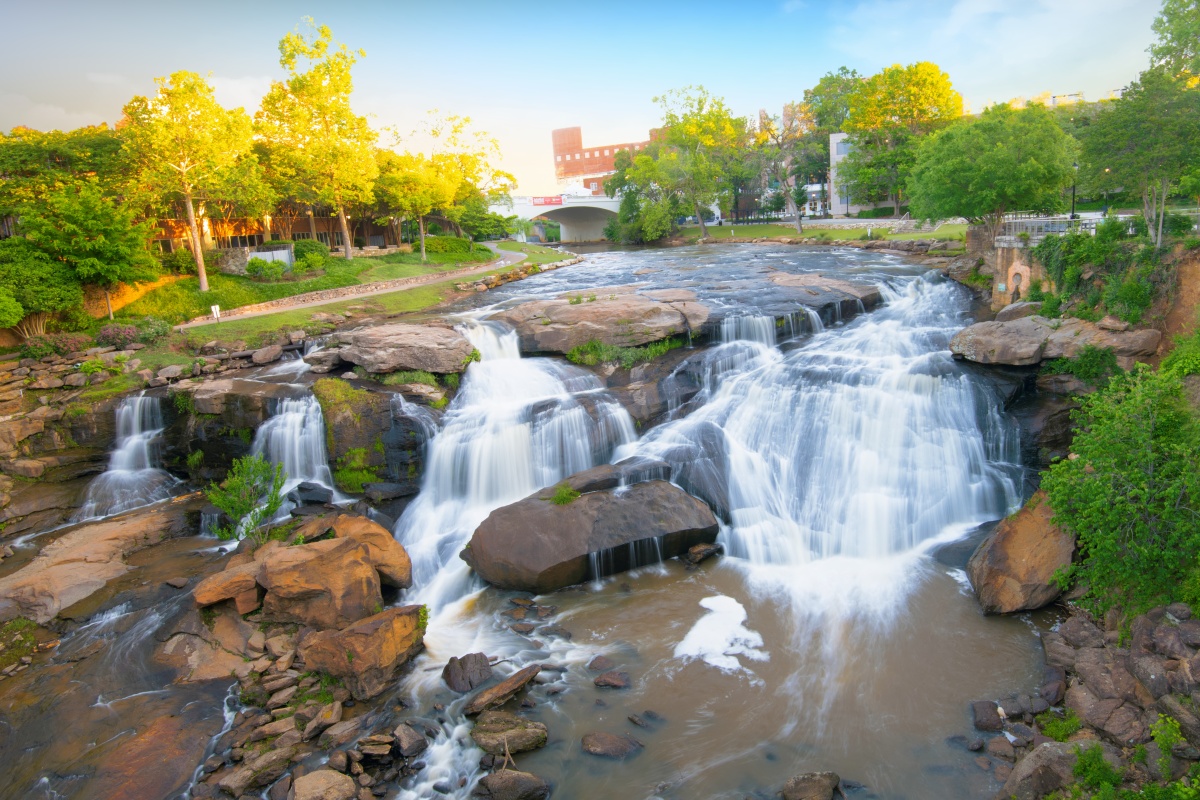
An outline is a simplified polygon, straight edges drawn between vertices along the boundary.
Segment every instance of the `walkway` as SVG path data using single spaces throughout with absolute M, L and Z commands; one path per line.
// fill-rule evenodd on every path
M 492 243 L 483 243 L 499 257 L 484 264 L 450 271 L 350 286 L 312 292 L 222 311 L 222 321 L 263 316 L 290 310 L 319 306 L 349 299 L 392 293 L 457 278 L 462 278 L 512 266 L 526 259 L 527 255 L 523 253 L 501 251 Z M 215 324 L 219 321 L 211 318 L 201 318 L 175 327 L 181 330 Z

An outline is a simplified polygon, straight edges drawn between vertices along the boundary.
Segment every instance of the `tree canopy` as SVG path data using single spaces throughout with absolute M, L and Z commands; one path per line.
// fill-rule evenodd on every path
M 1154 63 L 1165 68 L 1177 77 L 1186 78 L 1193 86 L 1200 73 L 1200 0 L 1163 0 L 1162 6 L 1151 27 L 1158 39 L 1149 49 Z
M 67 264 L 54 260 L 28 240 L 19 236 L 0 240 L 0 288 L 5 289 L 16 305 L 6 303 L 5 313 L 9 320 L 19 315 L 15 328 L 24 337 L 45 333 L 47 323 L 53 314 L 81 305 L 83 301 L 82 288 L 74 272 Z

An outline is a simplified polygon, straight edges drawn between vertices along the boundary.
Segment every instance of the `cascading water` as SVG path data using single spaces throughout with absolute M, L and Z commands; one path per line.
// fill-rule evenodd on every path
M 313 483 L 333 489 L 333 480 L 326 449 L 324 420 L 319 402 L 312 394 L 297 398 L 280 400 L 276 411 L 257 431 L 251 449 L 252 454 L 264 456 L 271 464 L 282 464 L 287 477 L 284 493 L 303 483 Z
M 72 519 L 76 522 L 107 517 L 169 498 L 178 482 L 158 466 L 158 440 L 164 427 L 159 398 L 141 394 L 124 399 L 115 411 L 117 434 L 116 446 L 110 456 L 107 470 L 88 485 L 83 504 Z

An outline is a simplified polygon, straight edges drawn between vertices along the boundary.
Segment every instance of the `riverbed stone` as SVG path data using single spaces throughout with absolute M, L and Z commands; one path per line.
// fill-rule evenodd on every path
M 460 657 L 452 657 L 443 669 L 442 676 L 448 687 L 454 691 L 462 693 L 468 692 L 490 680 L 493 673 L 487 656 L 482 653 L 471 653 Z
M 1074 358 L 1087 346 L 1112 349 L 1118 360 L 1128 362 L 1153 356 L 1161 339 L 1161 333 L 1153 329 L 1118 331 L 1105 330 L 1093 323 L 1077 319 L 1050 320 L 1036 315 L 1015 319 L 977 323 L 958 332 L 951 341 L 950 348 L 955 356 L 983 364 L 1032 365 L 1044 360 L 1062 357 Z
M 1057 571 L 1070 565 L 1075 547 L 1075 538 L 1052 523 L 1053 512 L 1044 493 L 1039 490 L 1021 510 L 1000 522 L 989 536 L 979 545 L 967 566 L 967 571 L 979 602 L 985 613 L 1011 613 L 1039 608 L 1053 602 L 1062 592 L 1054 578 Z
M 544 780 L 535 775 L 510 769 L 492 773 L 483 777 L 479 784 L 489 800 L 547 800 L 550 796 L 550 788 Z
M 541 665 L 533 664 L 519 670 L 508 678 L 493 686 L 483 689 L 469 700 L 463 709 L 463 713 L 468 716 L 473 716 L 479 714 L 488 709 L 502 705 L 514 696 L 530 682 L 541 671 Z
M 386 373 L 418 370 L 442 374 L 463 372 L 474 349 L 464 336 L 451 328 L 431 325 L 417 325 L 402 323 L 391 323 L 340 332 L 331 338 L 328 348 L 337 345 L 340 360 L 361 366 L 371 373 Z
M 537 749 L 546 745 L 548 732 L 546 725 L 506 712 L 488 709 L 479 716 L 471 733 L 471 737 L 479 747 L 487 753 L 502 757 L 506 752 L 513 754 Z
M 781 793 L 783 800 L 832 800 L 841 783 L 839 775 L 833 772 L 811 772 L 792 777 L 785 783 Z
M 612 670 L 603 673 L 595 678 L 593 682 L 595 686 L 603 688 L 625 689 L 629 687 L 631 683 L 631 676 L 627 672 Z
M 320 769 L 308 773 L 296 779 L 294 783 L 294 800 L 353 800 L 357 794 L 357 786 L 351 777 L 331 769 Z
M 1077 759 L 1076 750 L 1080 745 L 1074 742 L 1045 742 L 1034 747 L 1031 752 L 1019 761 L 1008 776 L 998 797 L 1015 800 L 1039 800 L 1048 794 L 1075 783 L 1073 771 Z M 1115 768 L 1120 769 L 1124 766 L 1119 753 L 1111 744 L 1100 743 L 1106 761 Z
M 398 670 L 423 648 L 424 629 L 421 605 L 390 608 L 353 624 L 340 631 L 329 630 L 312 633 L 302 639 L 299 650 L 306 666 L 343 679 L 344 684 L 357 700 L 365 700 L 377 696 L 388 686 Z
M 1003 729 L 1003 721 L 999 713 L 997 704 L 993 701 L 987 700 L 982 700 L 971 703 L 975 729 L 988 732 L 997 732 Z
M 367 548 L 353 539 L 334 539 L 277 549 L 266 555 L 257 581 L 267 590 L 263 602 L 264 620 L 307 625 L 320 629 L 338 629 L 365 618 L 382 606 L 379 576 L 370 559 Z
M 715 542 L 719 523 L 705 503 L 664 480 L 639 483 L 624 489 L 588 492 L 564 505 L 551 502 L 556 487 L 547 488 L 525 499 L 493 511 L 477 529 L 461 555 L 483 579 L 500 588 L 545 593 L 583 582 L 589 575 L 589 554 L 657 538 L 663 559 L 685 552 L 694 544 Z
M 283 350 L 281 345 L 273 344 L 254 351 L 251 357 L 252 363 L 256 365 L 265 365 L 279 360 L 282 356 Z
M 642 749 L 643 744 L 632 736 L 615 734 L 604 732 L 591 732 L 582 737 L 582 747 L 585 753 L 597 756 L 616 759 L 623 759 Z

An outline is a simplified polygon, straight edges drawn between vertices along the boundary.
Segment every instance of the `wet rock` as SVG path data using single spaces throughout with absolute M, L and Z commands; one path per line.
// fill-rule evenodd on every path
M 998 736 L 988 740 L 986 747 L 987 753 L 990 756 L 1010 761 L 1015 760 L 1015 752 L 1013 744 L 1006 738 L 1002 736 Z
M 777 285 L 803 289 L 804 293 L 817 299 L 811 302 L 812 307 L 818 307 L 840 297 L 848 298 L 862 303 L 862 307 L 870 310 L 881 302 L 882 297 L 877 286 L 873 285 L 855 283 L 815 273 L 793 273 L 776 271 L 769 274 L 768 279 Z M 856 302 L 850 307 L 857 307 Z M 844 307 L 848 304 L 840 304 Z
M 603 655 L 597 655 L 587 664 L 587 669 L 598 672 L 608 672 L 616 667 L 616 663 L 611 659 Z
M 608 671 L 596 677 L 593 682 L 598 687 L 605 688 L 624 689 L 629 687 L 631 682 L 631 677 L 628 672 L 616 671 Z
M 320 670 L 343 679 L 344 685 L 357 700 L 364 700 L 376 696 L 387 687 L 398 670 L 423 647 L 424 628 L 421 623 L 421 606 L 392 607 L 337 631 L 321 631 L 310 634 L 300 641 L 300 653 L 307 668 Z
M 342 628 L 368 616 L 382 605 L 379 576 L 371 561 L 367 548 L 352 539 L 335 539 L 276 549 L 265 557 L 257 580 L 267 591 L 263 601 L 263 619 L 278 622 L 292 622 L 321 629 Z
M 280 736 L 288 732 L 296 729 L 296 721 L 294 717 L 289 716 L 275 721 L 259 727 L 252 731 L 248 741 L 255 742 L 274 737 Z
M 206 578 L 196 585 L 192 590 L 193 598 L 199 606 L 206 606 L 232 599 L 248 591 L 255 590 L 257 586 L 256 579 L 260 566 L 256 561 L 227 568 Z
M 163 582 L 172 588 L 178 589 L 182 589 L 186 587 L 188 583 L 188 578 L 181 576 L 170 578 Z
M 711 557 L 715 556 L 723 552 L 723 545 L 716 543 L 701 543 L 691 547 L 683 557 L 688 564 L 697 565 Z
M 784 800 L 832 800 L 841 782 L 840 777 L 834 772 L 812 772 L 792 777 L 785 783 L 781 793 Z
M 1003 721 L 999 714 L 997 704 L 989 700 L 982 700 L 971 703 L 975 729 L 987 732 L 1000 732 L 1003 727 Z
M 1055 600 L 1062 592 L 1053 578 L 1058 569 L 1070 565 L 1075 546 L 1074 537 L 1064 532 L 1052 523 L 1053 512 L 1043 493 L 1038 491 L 1020 511 L 1000 522 L 993 531 L 979 546 L 967 565 L 967 571 L 980 604 L 986 613 L 1009 613 L 1039 608 Z
M 533 750 L 545 746 L 547 739 L 547 728 L 543 723 L 532 721 L 508 712 L 490 710 L 484 712 L 479 716 L 471 733 L 471 737 L 482 750 L 495 756 L 503 756 L 507 752 L 511 754 Z
M 1092 323 L 1076 319 L 1048 320 L 1036 315 L 1013 320 L 977 323 L 958 332 L 951 341 L 950 348 L 955 356 L 983 364 L 1031 365 L 1046 359 L 1077 356 L 1086 345 L 1112 349 L 1119 359 L 1147 358 L 1156 352 L 1161 336 L 1159 330 L 1147 329 L 1121 332 L 1105 330 Z
M 675 556 L 695 544 L 714 541 L 719 526 L 707 505 L 664 480 L 636 484 L 619 492 L 609 490 L 587 493 L 562 506 L 550 501 L 556 489 L 549 488 L 518 502 L 493 511 L 479 527 L 461 555 L 483 579 L 499 587 L 545 593 L 584 581 L 589 575 L 589 554 L 609 549 L 657 538 L 663 559 Z
M 287 498 L 296 505 L 326 504 L 331 502 L 333 494 L 330 488 L 320 484 L 309 482 L 303 482 L 287 494 Z
M 533 774 L 511 770 L 504 770 L 484 776 L 479 785 L 486 794 L 484 796 L 493 800 L 547 800 L 550 795 L 550 788 L 544 780 Z
M 264 347 L 257 350 L 252 354 L 251 359 L 252 363 L 256 365 L 263 365 L 277 361 L 282 357 L 282 346 L 277 344 Z
M 357 791 L 354 780 L 342 773 L 329 769 L 320 769 L 309 773 L 295 780 L 294 789 L 295 789 L 294 800 L 352 800 L 356 797 Z
M 287 768 L 295 751 L 294 747 L 270 750 L 260 755 L 244 760 L 242 764 L 225 775 L 218 782 L 218 786 L 234 797 L 239 797 L 252 788 L 265 787 L 279 778 Z
M 463 656 L 451 658 L 443 669 L 442 676 L 448 687 L 454 691 L 464 693 L 472 690 L 491 679 L 492 673 L 491 667 L 486 655 L 482 653 L 472 653 Z
M 396 748 L 400 755 L 410 759 L 424 752 L 429 745 L 425 735 L 409 724 L 401 724 L 393 732 Z
M 418 370 L 441 374 L 463 372 L 474 349 L 466 338 L 452 328 L 400 323 L 393 323 L 340 332 L 330 339 L 327 349 L 339 344 L 338 354 L 343 361 L 361 366 L 371 373 L 388 373 L 400 371 Z
M 412 573 L 411 560 L 403 546 L 395 539 L 391 532 L 377 523 L 365 517 L 346 514 L 341 514 L 333 520 L 332 527 L 334 534 L 337 538 L 351 539 L 360 543 L 367 549 L 369 560 L 379 573 L 381 582 L 387 585 L 402 589 L 412 586 Z
M 613 734 L 604 732 L 593 732 L 585 735 L 582 740 L 582 747 L 585 752 L 592 755 L 617 759 L 622 759 L 642 749 L 643 745 L 636 739 L 630 736 Z
M 1075 613 L 1059 626 L 1058 633 L 1068 644 L 1077 649 L 1084 648 L 1095 649 L 1104 647 L 1104 633 L 1093 623 L 1081 614 Z
M 998 797 L 1016 800 L 1039 800 L 1046 795 L 1075 783 L 1073 771 L 1077 758 L 1075 750 L 1080 746 L 1073 742 L 1046 742 L 1032 749 L 1030 753 L 1018 762 L 1006 780 Z M 1123 767 L 1118 751 L 1109 744 L 1101 744 L 1105 759 L 1112 766 L 1119 769 Z
M 342 702 L 335 701 L 321 708 L 318 712 L 306 725 L 303 732 L 303 740 L 308 741 L 318 736 L 327 729 L 342 721 L 343 709 Z
M 997 322 L 1004 322 L 1025 317 L 1033 316 L 1039 313 L 1042 307 L 1042 302 L 1017 302 L 1004 307 L 997 312 L 994 320 Z
M 320 374 L 332 372 L 343 363 L 340 352 L 337 348 L 322 348 L 302 357 L 304 361 L 309 364 L 313 373 Z
M 485 710 L 502 705 L 514 696 L 530 682 L 540 672 L 541 666 L 536 664 L 521 669 L 500 683 L 482 690 L 469 700 L 463 710 L 464 715 L 473 716 L 479 714 Z

